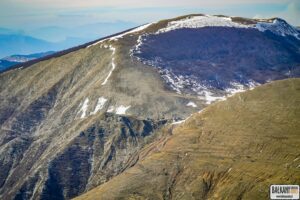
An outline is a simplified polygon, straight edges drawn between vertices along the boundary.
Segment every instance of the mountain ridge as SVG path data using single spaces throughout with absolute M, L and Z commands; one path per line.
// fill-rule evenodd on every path
M 300 45 L 296 37 L 279 35 L 272 32 L 249 28 L 241 29 L 229 26 L 223 27 L 203 27 L 203 18 L 210 18 L 205 22 L 236 24 L 226 17 L 219 18 L 203 15 L 196 18 L 184 16 L 145 25 L 75 47 L 38 60 L 28 62 L 0 74 L 0 168 L 5 170 L 0 170 L 0 198 L 11 199 L 70 199 L 106 182 L 137 163 L 140 150 L 146 145 L 160 139 L 161 130 L 169 124 L 178 124 L 186 119 L 192 114 L 200 111 L 216 101 L 226 100 L 235 94 L 278 79 L 297 77 L 300 68 L 297 49 Z M 253 56 L 239 56 L 230 64 L 242 63 L 245 68 L 237 68 L 239 73 L 235 73 L 234 67 L 220 65 L 221 61 L 232 60 L 232 53 L 236 45 L 254 36 L 260 41 L 270 41 L 260 44 L 259 48 L 248 42 L 244 52 Z M 221 37 L 219 43 L 227 48 L 227 52 L 219 51 L 219 46 L 210 46 L 210 50 L 201 48 L 206 45 L 215 45 L 210 42 L 211 34 Z M 179 29 L 160 33 L 156 32 L 174 25 L 180 24 Z M 166 48 L 172 39 L 180 44 L 181 49 L 177 47 Z M 191 26 L 190 19 L 197 24 L 193 29 L 180 26 Z M 269 51 L 269 56 L 262 56 L 262 51 Z M 187 48 L 194 42 L 198 47 Z M 216 56 L 216 61 L 211 60 L 211 55 Z M 200 34 L 204 40 L 196 40 Z M 258 72 L 261 79 L 255 81 Z M 238 34 L 238 37 L 225 37 Z M 207 72 L 207 76 L 200 72 Z M 178 56 L 182 52 L 186 54 Z
M 124 34 L 125 33 L 135 29 L 139 27 L 141 27 L 147 24 L 146 22 L 146 24 L 128 29 L 111 35 L 103 37 L 99 39 L 79 45 L 75 47 L 73 47 L 60 51 L 57 52 L 57 55 L 53 55 L 53 57 L 58 57 L 56 56 L 64 55 L 73 51 L 79 50 L 79 49 L 87 47 L 91 45 L 99 42 L 104 40 L 115 36 Z M 283 19 L 279 18 L 258 19 L 247 18 L 241 17 L 232 17 L 224 15 L 212 15 L 210 16 L 223 17 L 229 17 L 233 19 L 234 19 L 235 22 L 239 22 L 247 24 L 252 24 L 256 22 L 269 22 L 277 19 L 285 21 Z M 165 23 L 172 20 L 178 20 L 183 19 L 187 17 L 200 16 L 207 16 L 204 14 L 188 14 L 190 15 L 185 15 L 178 17 L 166 20 L 162 20 L 158 23 L 167 24 Z M 35 63 L 24 63 L 26 67 L 31 65 Z M 152 23 L 147 23 L 150 24 L 157 24 L 158 22 L 154 22 Z M 47 57 L 47 59 L 53 58 L 51 57 Z M 40 60 L 36 62 L 43 61 L 41 60 Z M 17 68 L 21 66 L 16 67 Z

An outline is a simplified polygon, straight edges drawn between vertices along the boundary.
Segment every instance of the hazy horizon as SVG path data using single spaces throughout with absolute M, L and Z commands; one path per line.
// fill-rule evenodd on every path
M 246 0 L 242 2 L 235 0 L 220 1 L 216 0 L 205 1 L 201 0 L 188 0 L 183 2 L 176 0 L 149 0 L 145 2 L 141 2 L 137 0 L 130 0 L 124 1 L 118 0 L 107 2 L 95 0 L 89 0 L 85 1 L 77 0 L 2 0 L 0 3 L 0 34 L 13 34 L 29 36 L 38 39 L 53 43 L 66 43 L 65 47 L 69 47 L 105 36 L 143 24 L 169 18 L 176 17 L 181 15 L 202 13 L 211 15 L 218 14 L 251 18 L 265 18 L 278 17 L 282 18 L 293 25 L 300 25 L 300 0 Z M 26 50 L 26 46 L 22 47 Z
M 119 21 L 129 22 L 136 24 L 140 24 L 192 13 L 219 14 L 252 18 L 262 18 L 279 17 L 284 19 L 293 25 L 300 26 L 300 0 L 251 0 L 245 0 L 242 2 L 234 0 L 221 1 L 215 0 L 206 1 L 200 0 L 175 1 L 167 0 L 150 0 L 145 2 L 141 2 L 137 0 L 129 0 L 125 1 L 117 0 L 110 2 L 106 2 L 94 0 L 81 1 L 79 0 L 2 0 L 0 3 L 0 27 L 22 31 L 26 32 L 32 30 L 50 26 L 69 28 L 90 24 L 101 23 L 113 23 Z

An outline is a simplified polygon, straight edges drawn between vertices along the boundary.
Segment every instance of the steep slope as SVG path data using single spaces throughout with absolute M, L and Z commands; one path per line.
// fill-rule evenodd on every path
M 142 62 L 158 69 L 160 73 L 170 87 L 178 93 L 193 94 L 211 103 L 211 99 L 224 99 L 224 94 L 229 94 L 259 85 L 271 81 L 291 77 L 299 77 L 300 73 L 300 43 L 298 31 L 283 20 L 279 19 L 262 20 L 258 21 L 231 17 L 200 15 L 198 16 L 189 16 L 174 20 L 168 21 L 166 28 L 161 28 L 150 34 L 145 34 L 140 36 L 138 45 L 133 51 L 133 55 L 138 57 Z
M 0 199 L 53 199 L 52 193 L 57 199 L 71 198 L 107 180 L 111 177 L 121 172 L 135 160 L 134 152 L 138 151 L 160 125 L 169 120 L 186 117 L 200 108 L 186 106 L 192 97 L 180 96 L 165 89 L 164 84 L 157 72 L 137 61 L 133 61 L 129 54 L 130 46 L 117 41 L 107 41 L 106 45 L 79 49 L 62 56 L 40 62 L 27 67 L 11 70 L 0 74 L 0 122 L 1 126 L 0 139 L 0 173 Z M 93 140 L 85 142 L 78 142 L 81 133 L 95 126 L 98 120 L 103 118 L 100 125 L 105 127 L 100 130 L 108 138 L 98 139 L 94 142 L 101 141 L 99 145 L 95 145 Z M 121 114 L 124 118 L 133 117 L 136 122 L 127 122 L 118 118 Z M 77 162 L 73 165 L 74 155 L 78 160 L 89 161 L 83 166 Z M 75 172 L 83 175 L 79 176 L 67 175 Z M 109 115 L 113 115 L 116 120 L 111 122 Z M 70 182 L 76 183 L 78 187 L 71 187 Z M 62 158 L 68 167 L 62 167 Z M 137 128 L 133 127 L 134 124 L 141 124 Z M 98 134 L 97 128 L 92 134 Z M 53 177 L 62 177 L 53 181 Z M 92 151 L 86 156 L 87 151 Z M 68 156 L 70 150 L 72 156 Z M 95 155 L 98 159 L 92 159 Z M 57 194 L 52 192 L 57 190 Z
M 253 20 L 220 16 L 205 16 L 206 24 L 203 28 L 203 15 L 186 16 L 144 25 L 127 31 L 57 53 L 42 59 L 28 62 L 0 74 L 0 169 L 0 199 L 70 199 L 103 183 L 135 164 L 139 157 L 137 155 L 140 149 L 149 142 L 159 140 L 159 131 L 164 124 L 177 122 L 204 108 L 208 104 L 220 99 L 224 99 L 233 94 L 272 80 L 299 76 L 299 40 L 292 27 L 283 21 L 278 25 L 276 19 L 264 20 Z M 190 49 L 191 53 L 184 62 L 175 60 L 168 65 L 174 70 L 179 62 L 178 70 L 173 71 L 163 69 L 165 61 L 149 63 L 158 50 L 171 47 L 157 45 L 156 37 L 163 37 L 167 40 L 181 31 L 193 31 L 198 38 L 198 33 L 207 29 L 207 23 L 212 27 L 208 30 L 214 33 L 221 28 L 232 34 L 241 33 L 236 35 L 238 42 L 240 37 L 245 40 L 257 36 L 259 41 L 270 41 L 260 45 L 270 51 L 271 55 L 260 57 L 261 51 L 254 51 L 252 57 L 261 60 L 262 65 L 254 65 L 245 57 L 249 66 L 246 71 L 240 70 L 241 77 L 247 77 L 239 81 L 229 75 L 225 77 L 221 74 L 234 74 L 237 66 L 220 70 L 220 66 L 215 68 L 207 64 L 207 77 L 199 71 L 206 72 L 199 53 L 205 54 L 204 50 L 194 55 L 194 46 Z M 218 86 L 214 81 L 210 82 L 211 73 L 222 76 L 222 85 Z M 174 50 L 170 61 L 181 51 L 172 46 Z M 270 60 L 275 67 L 271 69 L 263 63 Z M 231 40 L 226 40 L 223 46 L 228 42 L 228 50 L 232 50 Z M 256 82 L 254 80 L 259 71 L 261 79 Z M 202 45 L 195 37 L 190 37 L 189 43 L 193 40 Z M 190 27 L 190 19 L 197 22 Z M 194 74 L 195 77 L 183 74 L 184 72 Z M 212 50 L 217 47 L 213 46 L 209 52 L 219 54 Z M 224 31 L 217 31 L 221 38 Z M 232 60 L 232 53 L 225 56 Z M 282 32 L 277 32 L 274 26 L 279 28 Z M 263 28 L 255 25 L 264 23 Z M 153 37 L 153 43 L 147 39 Z M 211 24 L 211 19 L 218 21 Z M 204 38 L 210 43 L 209 37 Z M 160 55 L 165 56 L 165 51 Z
M 269 199 L 269 188 L 271 184 L 300 184 L 300 174 L 299 170 L 300 164 L 300 139 L 299 134 L 300 106 L 300 79 L 289 79 L 265 85 L 244 93 L 239 93 L 225 101 L 211 105 L 200 113 L 192 116 L 188 120 L 174 128 L 158 141 L 147 146 L 139 154 L 140 160 L 136 165 L 99 187 L 75 199 L 77 199 L 178 199 Z

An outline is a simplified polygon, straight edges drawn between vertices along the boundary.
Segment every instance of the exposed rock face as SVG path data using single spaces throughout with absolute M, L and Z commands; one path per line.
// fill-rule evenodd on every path
M 288 80 L 274 82 L 234 96 L 205 108 L 201 113 L 197 113 L 184 122 L 173 129 L 171 134 L 165 133 L 165 138 L 148 145 L 140 151 L 141 158 L 136 165 L 102 185 L 77 198 L 86 200 L 125 199 L 250 199 L 269 199 L 269 188 L 271 184 L 298 184 L 300 180 L 299 168 L 300 164 L 299 149 L 300 142 L 299 131 L 300 126 L 299 119 L 300 79 L 286 79 Z
M 211 103 L 248 88 L 252 88 L 266 81 L 299 75 L 299 45 L 298 36 L 294 35 L 294 29 L 288 25 L 287 33 L 279 36 L 272 25 L 272 31 L 267 31 L 272 20 L 264 20 L 264 31 L 254 28 L 258 21 L 240 18 L 222 19 L 227 27 L 200 27 L 161 31 L 169 27 L 169 22 L 183 19 L 187 16 L 142 26 L 120 34 L 54 54 L 47 58 L 22 64 L 23 68 L 17 68 L 0 74 L 0 199 L 69 199 L 106 182 L 133 165 L 140 159 L 148 155 L 139 153 L 140 149 L 149 142 L 160 143 L 164 141 L 159 133 L 162 126 L 167 123 L 182 120 L 199 111 Z M 247 57 L 245 64 L 241 58 L 249 54 L 252 48 L 247 49 L 245 54 L 233 56 L 236 52 L 233 43 L 239 43 L 242 38 L 249 38 L 252 34 L 259 42 L 268 41 L 256 47 L 247 42 L 255 51 L 252 57 Z M 195 37 L 179 43 L 183 47 L 191 43 L 191 48 L 178 57 L 179 47 L 166 41 L 176 42 L 183 34 L 188 34 Z M 218 36 L 223 48 L 228 49 L 227 53 L 219 52 L 220 48 L 211 39 Z M 212 46 L 199 56 L 198 52 L 203 52 L 205 41 L 194 39 L 200 35 Z M 247 77 L 247 81 L 237 81 L 235 71 L 239 69 L 242 77 Z M 269 58 L 265 52 L 262 57 L 257 47 L 267 49 L 272 53 Z M 208 81 L 217 74 L 220 74 L 220 87 L 213 81 Z M 214 54 L 219 66 L 211 67 L 212 58 L 209 54 Z M 149 65 L 145 60 L 155 59 L 159 52 L 161 58 Z M 172 177 L 177 177 L 180 173 L 175 166 Z M 227 68 L 222 68 L 223 61 L 233 65 Z M 171 177 L 168 183 L 173 188 L 174 181 Z M 293 66 L 290 74 L 285 74 L 290 66 Z M 223 35 L 237 37 L 230 40 Z M 196 79 L 184 75 L 195 75 Z M 163 71 L 170 68 L 175 72 Z M 204 23 L 196 22 L 198 27 Z M 165 196 L 170 199 L 171 192 Z M 166 53 L 165 48 L 169 48 L 170 52 Z M 244 63 L 239 68 L 237 63 Z M 246 66 L 253 63 L 253 68 Z M 232 24 L 239 27 L 228 27 Z M 274 70 L 270 65 L 275 64 Z M 198 44 L 193 44 L 193 39 Z

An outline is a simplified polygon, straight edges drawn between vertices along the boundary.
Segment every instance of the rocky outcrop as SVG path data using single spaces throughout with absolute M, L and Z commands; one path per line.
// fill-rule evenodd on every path
M 1 184 L 1 195 L 9 199 L 68 199 L 76 196 L 92 188 L 105 182 L 114 176 L 120 173 L 137 162 L 139 158 L 137 153 L 147 142 L 151 141 L 154 136 L 155 131 L 165 124 L 166 120 L 161 121 L 141 120 L 125 116 L 119 116 L 112 114 L 104 114 L 85 130 L 79 131 L 73 139 L 63 145 L 59 146 L 61 149 L 57 150 L 51 149 L 51 143 L 48 139 L 35 141 L 32 136 L 27 136 L 27 140 L 17 141 L 15 138 L 1 153 Z M 20 180 L 20 177 L 25 178 Z

